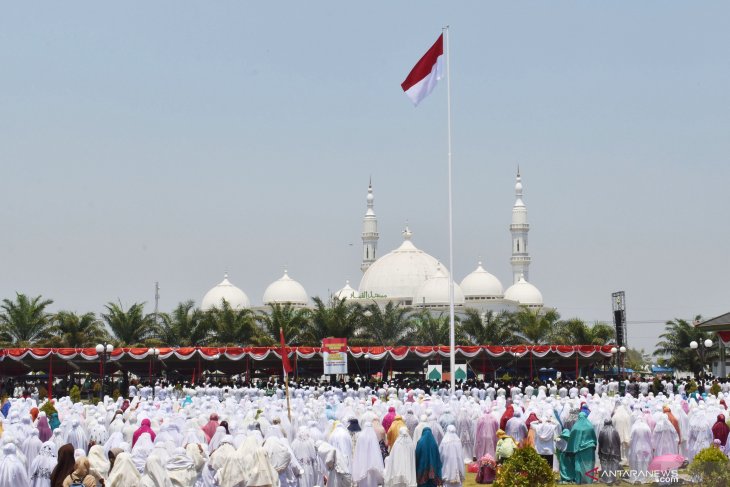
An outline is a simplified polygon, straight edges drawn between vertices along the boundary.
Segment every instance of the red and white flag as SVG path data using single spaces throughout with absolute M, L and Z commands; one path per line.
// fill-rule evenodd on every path
M 290 362 L 286 348 L 286 343 L 282 327 L 280 330 L 280 336 L 281 352 L 283 371 L 286 376 L 292 372 L 293 368 Z
M 428 96 L 442 77 L 443 71 L 443 34 L 441 34 L 437 40 L 426 53 L 417 63 L 405 79 L 401 86 L 405 93 L 416 106 L 427 96 Z

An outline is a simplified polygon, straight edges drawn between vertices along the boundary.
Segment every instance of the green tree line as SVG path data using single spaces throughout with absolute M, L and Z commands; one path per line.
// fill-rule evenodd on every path
M 120 303 L 107 303 L 101 315 L 63 311 L 51 313 L 46 309 L 54 302 L 41 296 L 33 297 L 18 293 L 14 300 L 4 299 L 0 308 L 0 347 L 89 347 L 107 341 L 117 346 L 138 347 L 161 346 L 229 346 L 274 345 L 279 343 L 279 329 L 283 329 L 288 345 L 319 346 L 324 337 L 347 337 L 350 344 L 394 346 L 409 345 L 447 345 L 449 341 L 449 317 L 447 312 L 411 308 L 392 303 L 386 305 L 353 303 L 335 298 L 327 301 L 314 297 L 314 306 L 306 309 L 287 305 L 273 305 L 264 310 L 234 309 L 225 300 L 219 306 L 203 312 L 191 301 L 180 302 L 172 311 L 155 314 L 146 312 L 144 302 L 125 307 Z M 456 342 L 461 345 L 503 345 L 584 344 L 605 345 L 615 338 L 613 326 L 603 323 L 588 324 L 578 319 L 562 320 L 555 310 L 534 311 L 526 308 L 515 312 L 482 312 L 468 308 L 459 312 L 455 322 Z

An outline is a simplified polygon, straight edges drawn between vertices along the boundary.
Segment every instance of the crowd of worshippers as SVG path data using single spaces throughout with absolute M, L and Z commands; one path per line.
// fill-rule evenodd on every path
M 183 388 L 184 396 L 110 398 L 86 404 L 64 396 L 49 403 L 28 397 L 5 399 L 0 407 L 0 486 L 64 487 L 91 486 L 132 487 L 378 487 L 461 487 L 469 471 L 475 471 L 478 483 L 491 483 L 497 471 L 519 448 L 533 448 L 564 482 L 589 483 L 596 466 L 606 473 L 628 468 L 633 481 L 645 482 L 652 459 L 673 455 L 689 462 L 703 448 L 729 449 L 725 394 L 714 387 L 720 383 L 701 384 L 689 394 L 684 383 L 666 382 L 658 394 L 639 383 L 636 393 L 624 382 L 624 393 L 614 391 L 613 381 L 564 384 L 463 384 L 453 392 L 437 384 L 428 391 L 398 381 L 354 388 L 342 383 L 326 386 L 321 383 L 292 385 L 288 402 L 282 388 L 234 387 L 225 389 L 212 385 Z
M 548 395 L 596 394 L 629 394 L 635 397 L 652 393 L 657 394 L 662 392 L 666 395 L 689 393 L 690 380 L 674 380 L 669 377 L 644 380 L 637 378 L 620 379 L 614 378 L 610 379 L 595 377 L 575 380 L 554 378 L 536 379 L 518 378 L 505 381 L 496 378 L 492 381 L 473 378 L 456 383 L 457 393 L 473 394 L 481 399 L 494 396 L 500 389 L 513 396 L 518 391 L 530 395 L 535 394 L 539 386 L 545 386 Z M 161 398 L 171 397 L 177 398 L 204 390 L 206 394 L 222 396 L 227 393 L 239 393 L 250 388 L 263 389 L 269 395 L 283 392 L 284 385 L 278 377 L 247 380 L 245 374 L 225 377 L 221 380 L 201 380 L 194 382 L 165 378 L 153 382 L 135 379 L 128 382 L 118 379 L 105 384 L 104 393 L 115 391 L 124 397 Z M 400 375 L 385 381 L 372 377 L 352 375 L 335 379 L 316 377 L 305 377 L 291 384 L 300 387 L 314 387 L 320 390 L 382 391 L 384 387 L 392 390 L 417 389 L 426 393 L 443 395 L 450 391 L 450 382 L 426 380 L 423 376 Z M 15 380 L 8 378 L 0 382 L 0 397 L 32 398 L 37 401 L 47 397 L 46 382 L 34 380 Z M 61 397 L 67 395 L 73 386 L 77 386 L 83 399 L 90 400 L 99 396 L 99 390 L 92 379 L 62 377 L 54 381 L 53 396 Z M 698 381 L 693 385 L 699 393 L 722 392 L 730 395 L 730 380 L 710 378 Z

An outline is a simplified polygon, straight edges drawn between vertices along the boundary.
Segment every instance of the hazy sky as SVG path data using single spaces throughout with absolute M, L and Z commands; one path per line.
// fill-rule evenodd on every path
M 165 2 L 4 2 L 0 16 L 0 295 L 11 299 L 16 291 L 55 299 L 53 310 L 101 311 L 107 301 L 154 303 L 154 281 L 160 281 L 162 311 L 185 299 L 199 300 L 225 273 L 259 305 L 265 287 L 287 269 L 315 297 L 360 280 L 361 227 L 368 177 L 373 176 L 382 254 L 398 246 L 407 220 L 417 246 L 446 262 L 446 83 L 415 109 L 398 86 L 445 25 L 450 23 L 453 116 L 455 276 L 460 280 L 483 258 L 486 268 L 509 285 L 510 223 L 516 165 L 522 169 L 530 222 L 531 280 L 564 317 L 611 320 L 611 291 L 626 290 L 630 345 L 652 349 L 666 319 L 730 312 L 730 227 L 728 223 L 730 164 L 730 6 L 725 2 L 458 2 L 369 2 L 366 6 L 344 2 Z

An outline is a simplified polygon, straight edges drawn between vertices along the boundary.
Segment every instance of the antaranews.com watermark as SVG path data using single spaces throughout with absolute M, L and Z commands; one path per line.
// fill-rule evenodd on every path
M 638 481 L 643 483 L 654 482 L 664 484 L 679 483 L 680 481 L 678 470 L 656 471 L 626 470 L 619 470 L 605 471 L 598 467 L 586 472 L 586 476 L 596 481 L 607 483 L 611 483 L 620 481 L 633 482 Z

